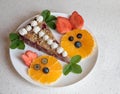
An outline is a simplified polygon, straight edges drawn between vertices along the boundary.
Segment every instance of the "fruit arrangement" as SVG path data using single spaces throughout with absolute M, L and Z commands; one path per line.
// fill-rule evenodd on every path
M 24 63 L 28 68 L 28 75 L 34 80 L 43 84 L 50 84 L 56 81 L 61 77 L 62 73 L 67 76 L 70 72 L 74 73 L 79 74 L 82 72 L 82 69 L 80 65 L 78 64 L 82 58 L 85 58 L 91 54 L 95 46 L 95 42 L 93 37 L 92 36 L 89 32 L 89 31 L 83 29 L 84 24 L 84 20 L 80 14 L 76 11 L 72 12 L 70 16 L 69 17 L 57 16 L 51 15 L 51 13 L 49 10 L 45 10 L 39 15 L 35 16 L 31 22 L 26 26 L 22 28 L 16 33 L 10 33 L 9 37 L 11 42 L 10 47 L 12 49 L 18 48 L 20 50 L 25 48 L 25 43 L 37 49 L 46 53 L 47 55 L 38 56 L 38 54 L 37 53 L 30 50 L 24 51 L 26 52 L 22 54 L 21 57 Z M 58 42 L 55 37 L 52 33 L 51 29 L 55 29 L 56 32 L 62 36 L 60 40 Z M 64 68 L 58 60 L 61 60 L 67 63 L 69 63 L 64 66 Z

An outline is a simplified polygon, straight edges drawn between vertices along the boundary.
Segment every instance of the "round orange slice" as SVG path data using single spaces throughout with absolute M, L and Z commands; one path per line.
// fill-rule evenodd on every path
M 72 57 L 76 55 L 79 55 L 83 58 L 87 57 L 89 54 L 90 56 L 90 54 L 93 50 L 95 43 L 94 39 L 90 33 L 86 30 L 75 29 L 69 32 L 64 35 L 63 36 L 61 40 L 61 46 L 67 51 L 69 56 Z
M 34 80 L 41 83 L 46 84 L 50 84 L 54 82 L 59 79 L 62 73 L 62 66 L 55 57 L 51 56 L 43 55 L 45 56 L 41 56 L 35 59 L 32 63 L 29 69 L 28 70 L 28 75 Z

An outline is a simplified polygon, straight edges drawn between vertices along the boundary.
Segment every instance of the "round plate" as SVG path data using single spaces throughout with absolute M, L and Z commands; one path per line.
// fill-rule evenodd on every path
M 44 87 L 61 87 L 71 85 L 75 83 L 80 81 L 88 75 L 93 68 L 96 62 L 98 55 L 98 47 L 96 42 L 96 45 L 91 55 L 83 60 L 80 61 L 82 62 L 78 63 L 81 65 L 82 69 L 83 70 L 81 74 L 77 74 L 71 73 L 70 74 L 66 76 L 62 75 L 60 79 L 54 83 L 50 85 L 44 85 L 37 82 L 31 79 L 31 78 L 27 73 L 28 68 L 23 62 L 21 58 L 21 54 L 25 52 L 27 50 L 31 50 L 37 53 L 39 54 L 37 55 L 41 55 L 46 54 L 33 48 L 25 44 L 25 48 L 24 50 L 14 49 L 15 50 L 9 49 L 10 53 L 10 57 L 13 65 L 17 72 L 25 79 L 33 84 Z M 20 28 L 23 27 L 31 21 L 35 16 L 29 19 L 19 26 L 17 30 L 16 31 Z M 57 31 L 51 30 L 56 38 L 57 38 L 58 42 L 60 39 L 61 35 L 56 32 Z M 52 13 L 52 15 L 59 16 L 68 17 L 68 15 L 63 13 L 58 13 L 54 12 L 56 13 Z M 60 61 L 63 66 L 65 65 L 65 63 L 61 61 Z M 96 38 L 93 35 L 94 39 Z M 86 27 L 83 28 L 87 29 Z M 90 31 L 89 29 L 88 31 Z

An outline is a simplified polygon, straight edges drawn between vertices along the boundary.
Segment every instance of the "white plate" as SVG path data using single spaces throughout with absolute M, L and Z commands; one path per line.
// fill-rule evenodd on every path
M 26 45 L 24 50 L 14 49 L 15 50 L 9 49 L 10 53 L 10 57 L 13 65 L 17 72 L 25 79 L 33 84 L 44 87 L 61 87 L 71 85 L 75 83 L 80 81 L 88 75 L 93 68 L 96 62 L 98 55 L 98 49 L 97 42 L 94 50 L 90 56 L 83 60 L 79 63 L 82 67 L 83 72 L 80 74 L 76 74 L 70 73 L 70 74 L 66 76 L 62 75 L 62 77 L 57 81 L 53 84 L 49 85 L 43 85 L 31 79 L 27 73 L 28 66 L 27 68 L 21 59 L 21 54 L 25 52 L 27 50 L 31 50 L 38 53 L 40 55 L 46 54 L 33 48 L 27 45 Z M 19 26 L 17 30 L 16 31 L 20 28 L 23 27 L 30 22 L 30 21 L 33 17 L 29 19 Z M 52 13 L 53 15 L 58 16 L 62 16 L 66 17 L 68 16 L 67 14 L 59 13 Z M 57 32 L 53 30 L 52 29 L 53 33 L 57 39 L 58 40 L 59 40 L 61 35 L 57 33 L 55 33 Z M 60 61 L 62 63 L 63 67 L 65 63 Z

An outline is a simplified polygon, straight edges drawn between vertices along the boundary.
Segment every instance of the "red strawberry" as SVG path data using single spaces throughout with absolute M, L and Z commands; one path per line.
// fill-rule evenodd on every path
M 38 55 L 36 53 L 29 50 L 27 51 L 23 54 L 22 55 L 22 59 L 24 62 L 26 66 L 30 67 L 31 64 L 34 59 L 38 57 Z
M 59 17 L 61 16 L 57 17 L 56 26 L 57 31 L 62 34 L 63 34 L 72 30 L 72 26 L 70 22 L 67 18 L 63 17 Z
M 84 20 L 80 14 L 77 13 L 79 12 L 74 11 L 70 17 L 69 20 L 73 27 L 73 29 L 79 29 L 77 28 L 81 29 L 82 28 L 84 24 Z
M 25 64 L 25 65 L 29 67 L 30 66 L 32 62 L 30 58 L 25 54 L 22 54 L 22 58 Z
M 29 50 L 28 51 L 27 50 L 25 54 L 32 60 L 38 57 L 38 55 L 36 53 Z

